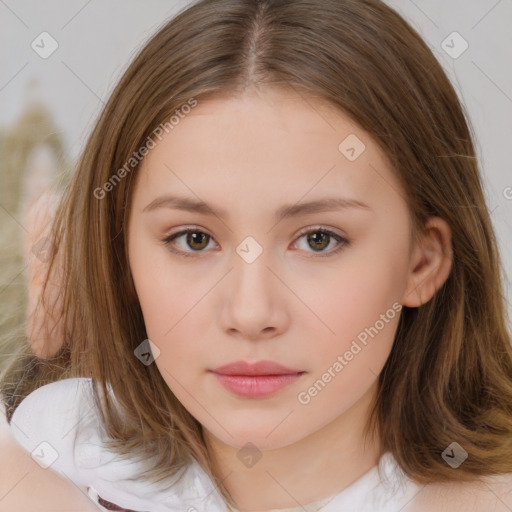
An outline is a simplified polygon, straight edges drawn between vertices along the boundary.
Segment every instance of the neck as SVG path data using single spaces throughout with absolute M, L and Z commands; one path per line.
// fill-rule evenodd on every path
M 275 449 L 264 451 L 260 460 L 251 467 L 245 467 L 237 456 L 240 448 L 226 445 L 204 428 L 204 437 L 212 462 L 215 474 L 222 480 L 236 507 L 245 512 L 254 512 L 274 509 L 299 507 L 324 499 L 342 491 L 362 476 L 378 463 L 380 452 L 380 442 L 370 433 L 365 441 L 364 436 L 365 423 L 375 396 L 376 387 L 372 386 L 364 396 L 346 412 L 319 430 L 295 443 Z

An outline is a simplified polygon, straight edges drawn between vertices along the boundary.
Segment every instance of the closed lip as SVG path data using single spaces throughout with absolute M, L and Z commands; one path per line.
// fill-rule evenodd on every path
M 304 371 L 289 368 L 272 361 L 264 360 L 252 363 L 244 361 L 236 361 L 211 370 L 214 373 L 225 375 L 250 376 L 281 375 L 291 375 L 304 373 Z

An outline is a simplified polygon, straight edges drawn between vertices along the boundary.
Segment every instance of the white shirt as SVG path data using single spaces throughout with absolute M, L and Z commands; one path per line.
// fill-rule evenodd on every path
M 73 378 L 47 384 L 30 393 L 19 405 L 12 417 L 10 428 L 18 443 L 31 454 L 32 458 L 42 466 L 51 468 L 70 480 L 94 501 L 98 504 L 98 496 L 125 509 L 141 512 L 227 512 L 228 508 L 212 481 L 193 458 L 184 471 L 183 478 L 167 491 L 163 491 L 155 484 L 141 480 L 137 475 L 142 471 L 140 463 L 134 460 L 121 459 L 119 455 L 107 450 L 101 441 L 104 437 L 97 412 L 94 407 L 91 378 Z M 329 498 L 297 510 L 320 510 L 324 512 L 399 512 L 424 487 L 409 479 L 398 466 L 392 454 L 388 452 L 381 457 L 379 464 L 342 491 Z

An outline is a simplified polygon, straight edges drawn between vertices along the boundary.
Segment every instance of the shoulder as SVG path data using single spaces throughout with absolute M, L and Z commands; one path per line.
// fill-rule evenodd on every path
M 85 378 L 73 378 L 56 381 L 37 388 L 24 398 L 13 413 L 10 424 L 12 434 L 19 443 L 27 450 L 31 452 L 42 442 L 48 443 L 56 448 L 60 445 L 67 445 L 72 438 L 71 431 L 84 424 L 84 420 L 93 416 L 95 411 L 92 390 L 92 380 Z
M 499 475 L 482 477 L 474 482 L 446 482 L 430 484 L 423 487 L 403 512 L 486 512 L 490 511 L 497 512 L 510 512 L 512 508 L 512 473 Z
M 94 403 L 91 378 L 73 378 L 58 381 L 39 387 L 23 399 L 12 415 L 10 423 L 10 432 L 15 441 L 44 468 L 50 468 L 66 476 L 76 483 L 77 459 L 81 462 L 86 460 L 92 450 L 94 456 L 99 451 L 101 427 Z
M 71 483 L 51 469 L 43 469 L 16 441 L 6 420 L 4 406 L 0 402 L 0 451 L 1 455 L 0 460 L 0 512 L 24 512 L 28 510 L 35 512 L 68 512 L 72 510 L 79 512 L 98 511 L 91 501 Z

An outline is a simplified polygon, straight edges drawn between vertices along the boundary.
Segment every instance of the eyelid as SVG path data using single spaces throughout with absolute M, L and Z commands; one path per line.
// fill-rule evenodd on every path
M 338 233 L 335 229 L 337 228 L 333 228 L 323 225 L 314 225 L 303 228 L 297 233 L 296 238 L 302 236 L 311 232 L 318 232 L 316 231 L 330 233 L 344 239 L 348 240 L 345 235 Z
M 174 237 L 177 237 L 187 233 L 188 232 L 200 232 L 208 235 L 211 239 L 215 240 L 215 237 L 209 233 L 206 229 L 196 225 L 186 225 L 188 226 L 178 228 L 176 231 L 171 232 L 164 236 L 163 241 L 168 240 Z

